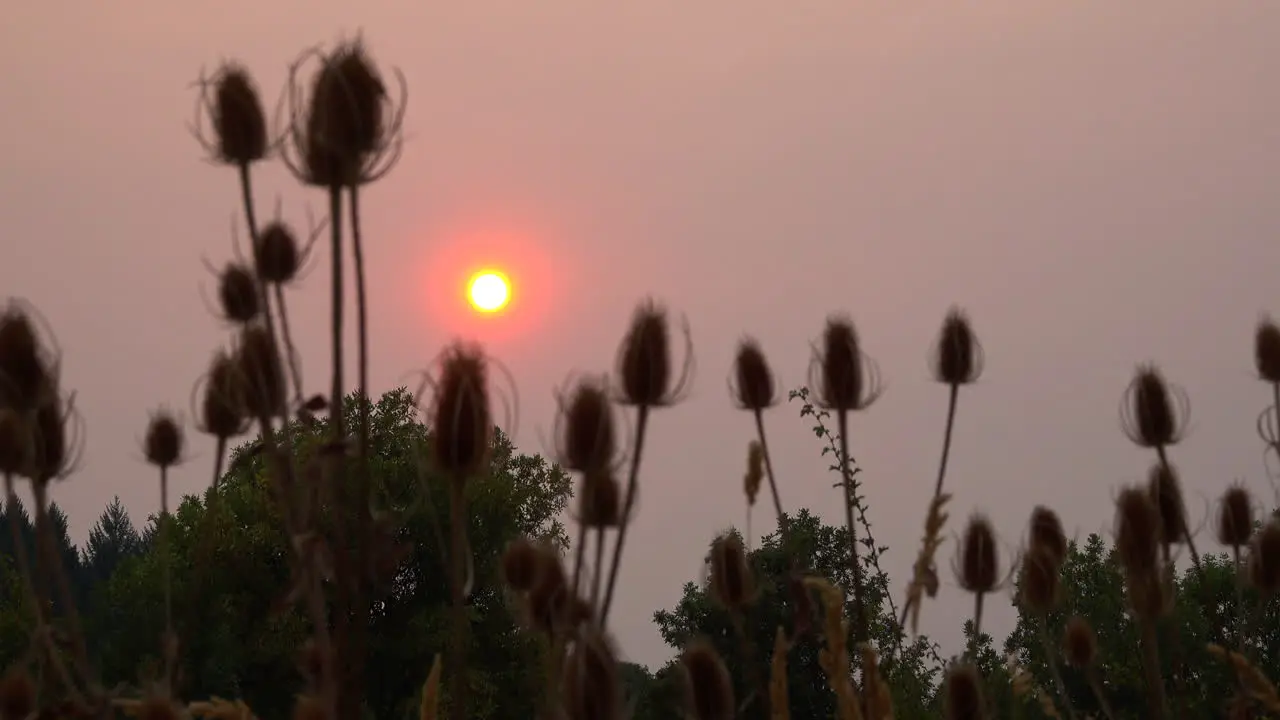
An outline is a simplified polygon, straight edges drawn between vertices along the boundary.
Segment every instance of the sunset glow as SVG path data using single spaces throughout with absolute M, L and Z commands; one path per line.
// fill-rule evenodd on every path
M 484 313 L 492 313 L 502 310 L 508 303 L 510 296 L 509 281 L 503 273 L 487 270 L 474 274 L 468 284 L 468 297 L 473 307 L 477 310 Z

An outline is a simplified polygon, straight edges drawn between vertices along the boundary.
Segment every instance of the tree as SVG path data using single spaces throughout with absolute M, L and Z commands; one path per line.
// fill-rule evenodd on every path
M 778 533 L 763 538 L 761 546 L 748 554 L 757 585 L 757 595 L 740 623 L 714 601 L 704 583 L 687 582 L 681 599 L 673 609 L 658 611 L 654 617 L 665 641 L 678 650 L 697 637 L 709 638 L 729 666 L 739 703 L 751 700 L 745 717 L 766 717 L 767 697 L 755 697 L 767 687 L 768 665 L 779 626 L 791 631 L 797 612 L 797 601 L 788 582 L 794 556 L 810 571 L 845 589 L 845 617 L 853 612 L 851 570 L 848 558 L 849 541 L 846 528 L 825 525 L 805 509 L 789 520 L 793 555 L 787 552 Z M 878 621 L 872 624 L 873 644 L 886 654 L 893 647 L 896 659 L 884 668 L 896 702 L 897 718 L 928 717 L 939 669 L 934 648 L 925 637 L 908 640 L 897 633 L 897 621 L 887 607 L 887 577 L 869 571 L 864 574 L 866 607 Z M 818 652 L 823 643 L 819 633 L 802 633 L 787 657 L 789 705 L 793 717 L 832 717 L 835 711 L 834 697 L 818 664 Z
M 295 652 L 308 633 L 306 614 L 296 608 L 273 613 L 290 581 L 289 545 L 274 501 L 263 458 L 255 441 L 235 450 L 217 490 L 184 499 L 173 517 L 167 552 L 173 565 L 174 622 L 182 642 L 185 697 L 242 697 L 262 717 L 287 716 L 300 683 Z M 411 547 L 396 565 L 389 588 L 372 610 L 366 667 L 368 710 L 378 717 L 405 717 L 417 712 L 420 691 L 436 653 L 446 648 L 448 597 L 442 537 L 447 537 L 446 492 L 427 455 L 429 429 L 419 421 L 413 397 L 402 389 L 385 394 L 371 409 L 371 471 L 378 513 L 396 519 L 398 539 Z M 496 564 L 504 545 L 521 534 L 566 543 L 558 518 L 567 505 L 572 486 L 565 472 L 538 456 L 518 453 L 504 432 L 494 432 L 489 473 L 467 484 L 473 586 L 469 600 L 472 625 L 469 663 L 470 705 L 475 716 L 522 719 L 532 716 L 545 682 L 540 641 L 521 627 L 503 591 Z M 106 606 L 114 615 L 97 641 L 103 649 L 102 667 L 106 683 L 137 681 L 134 670 L 143 660 L 158 668 L 163 621 L 163 564 L 165 545 L 158 540 L 142 555 L 124 560 L 109 581 Z M 327 436 L 324 422 L 291 426 L 300 468 Z M 357 427 L 358 401 L 353 395 L 346 404 L 347 427 Z
M 125 559 L 142 553 L 142 539 L 117 495 L 104 511 L 90 531 L 82 559 L 83 571 L 88 583 L 94 586 L 105 582 Z
M 1232 560 L 1226 555 L 1205 555 L 1200 558 L 1200 570 L 1189 568 L 1175 576 L 1175 603 L 1159 630 L 1159 646 L 1169 698 L 1189 718 L 1222 718 L 1235 681 L 1226 663 L 1208 654 L 1208 643 L 1242 643 L 1248 657 L 1269 677 L 1277 677 L 1280 670 L 1280 609 L 1275 601 L 1260 607 L 1256 592 L 1240 587 Z M 1081 546 L 1072 542 L 1061 573 L 1063 602 L 1048 618 L 1042 635 L 1042 621 L 1021 610 L 1017 626 L 1005 642 L 1006 652 L 1015 653 L 1040 686 L 1051 692 L 1055 683 L 1046 660 L 1051 652 L 1060 668 L 1071 705 L 1079 713 L 1103 716 L 1086 675 L 1062 662 L 1059 642 L 1067 619 L 1076 614 L 1087 618 L 1097 631 L 1098 649 L 1097 678 L 1117 718 L 1140 718 L 1148 715 L 1140 654 L 1133 650 L 1139 646 L 1139 631 L 1129 616 L 1122 575 L 1114 548 L 1108 548 L 1099 535 L 1091 534 Z

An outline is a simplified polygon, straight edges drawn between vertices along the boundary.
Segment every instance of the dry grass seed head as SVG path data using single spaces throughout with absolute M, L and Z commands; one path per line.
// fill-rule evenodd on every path
M 932 359 L 932 369 L 935 377 L 939 382 L 952 386 L 956 386 L 974 383 L 980 378 L 983 369 L 984 359 L 982 348 L 974 333 L 970 322 L 966 314 L 958 308 L 952 308 L 947 314 L 937 340 Z
M 223 315 L 228 321 L 239 324 L 246 324 L 256 319 L 261 311 L 257 280 L 249 268 L 237 263 L 228 263 L 219 275 L 219 299 Z
M 1047 549 L 1032 545 L 1022 556 L 1019 577 L 1019 593 L 1022 605 L 1038 616 L 1045 617 L 1055 606 L 1059 598 L 1060 586 L 1059 565 Z
M 229 62 L 223 64 L 205 86 L 202 101 L 210 115 L 215 137 L 211 150 L 218 161 L 230 164 L 244 166 L 264 158 L 269 150 L 265 113 L 255 84 L 246 68 L 236 63 Z
M 1269 317 L 1260 321 L 1255 332 L 1255 365 L 1261 379 L 1269 383 L 1280 384 L 1280 327 Z
M 1077 668 L 1084 669 L 1090 667 L 1096 661 L 1097 651 L 1097 640 L 1095 631 L 1087 619 L 1078 615 L 1070 618 L 1065 625 L 1062 642 L 1063 654 L 1068 663 Z
M 754 592 L 754 584 L 747 554 L 739 536 L 734 533 L 727 533 L 720 536 L 713 542 L 710 557 L 710 587 L 712 596 L 724 607 L 735 610 L 739 610 L 749 603 Z
M 959 584 L 967 591 L 975 593 L 990 593 L 996 589 L 1000 580 L 998 553 L 995 532 L 989 518 L 980 514 L 974 514 L 969 519 L 960 542 L 960 552 L 956 569 Z
M 948 720 L 981 720 L 987 716 L 982 688 L 983 680 L 976 666 L 969 663 L 954 663 L 947 669 L 944 680 L 944 717 Z
M 1056 512 L 1046 506 L 1040 505 L 1033 508 L 1029 523 L 1029 546 L 1039 548 L 1046 552 L 1054 561 L 1058 567 L 1066 560 L 1068 544 L 1060 518 Z
M 458 343 L 445 352 L 434 402 L 432 434 L 434 457 L 439 468 L 455 482 L 464 482 L 481 471 L 488 459 L 493 423 L 491 411 L 487 359 L 479 347 Z
M 618 351 L 617 372 L 620 384 L 620 399 L 623 404 L 640 407 L 659 407 L 671 405 L 684 398 L 692 380 L 693 364 L 692 342 L 687 325 L 683 327 L 686 349 L 686 354 L 679 377 L 674 372 L 676 363 L 671 342 L 670 321 L 667 310 L 650 298 L 639 304 L 633 314 L 630 324 Z
M 244 404 L 247 411 L 253 418 L 268 418 L 279 417 L 285 413 L 287 404 L 287 388 L 282 362 L 271 333 L 263 325 L 251 324 L 244 327 L 239 334 L 235 357 Z
M 508 588 L 516 592 L 525 592 L 531 589 L 537 579 L 541 560 L 541 550 L 534 541 L 526 537 L 520 537 L 508 543 L 501 558 L 501 570 L 503 579 Z
M 1184 541 L 1188 532 L 1188 525 L 1185 506 L 1178 476 L 1172 466 L 1162 462 L 1158 462 L 1150 469 L 1148 490 L 1158 510 L 1161 522 L 1161 542 L 1167 545 L 1177 544 Z
M 563 698 L 566 720 L 621 720 L 623 708 L 623 695 L 621 681 L 613 648 L 601 631 L 589 627 L 579 634 L 570 647 L 563 673 Z
M 607 471 L 591 471 L 583 477 L 579 511 L 579 520 L 585 527 L 595 529 L 615 528 L 620 524 L 622 517 L 622 492 L 620 484 L 614 475 Z
M 223 441 L 242 434 L 248 430 L 248 419 L 246 413 L 243 378 L 234 358 L 227 352 L 220 350 L 213 357 L 208 371 L 197 388 L 200 397 L 197 416 L 200 420 L 198 430 Z
M 731 391 L 738 406 L 742 409 L 753 411 L 761 411 L 771 407 L 778 402 L 775 379 L 766 357 L 758 342 L 752 338 L 744 338 L 739 343 L 734 363 L 734 372 L 731 382 Z
M 1225 490 L 1220 502 L 1216 531 L 1219 542 L 1226 546 L 1237 548 L 1247 545 L 1254 529 L 1254 512 L 1251 495 L 1243 484 L 1237 483 Z
M 1138 576 L 1155 575 L 1159 549 L 1159 541 L 1162 535 L 1159 511 L 1146 489 L 1139 486 L 1130 486 L 1121 490 L 1116 501 L 1116 548 L 1121 564 L 1129 575 Z
M 36 686 L 30 675 L 24 667 L 14 666 L 7 670 L 0 680 L 0 720 L 24 720 L 36 709 Z
M 1184 436 L 1189 416 L 1189 399 L 1181 388 L 1167 382 L 1162 373 L 1156 366 L 1148 364 L 1139 366 L 1122 399 L 1121 412 L 1122 429 L 1131 441 L 1143 448 L 1161 448 L 1177 444 Z
M 617 430 L 614 409 L 608 394 L 606 380 L 588 377 L 577 380 L 567 399 L 558 398 L 559 411 L 557 420 L 558 452 L 561 465 L 568 470 L 589 473 L 605 470 L 615 463 L 617 454 Z
M 732 720 L 736 710 L 732 683 L 728 670 L 719 654 L 709 642 L 698 640 L 691 644 L 680 657 L 686 685 L 687 715 L 695 720 Z
M 182 457 L 184 446 L 184 436 L 182 427 L 175 416 L 167 410 L 162 409 L 153 413 L 149 421 L 144 441 L 144 454 L 148 463 L 160 468 L 168 468 L 178 463 Z
M 810 384 L 818 388 L 818 399 L 821 406 L 839 411 L 858 411 L 869 407 L 883 392 L 878 366 L 862 351 L 857 333 L 852 321 L 841 317 L 833 317 L 828 319 L 823 335 L 820 348 L 816 353 L 811 369 Z
M 942 510 L 951 497 L 949 493 L 941 493 L 932 500 L 926 515 L 925 528 L 920 550 L 914 563 L 912 577 L 906 592 L 910 626 L 913 633 L 917 632 L 922 601 L 925 595 L 931 598 L 936 596 L 939 583 L 936 568 L 935 556 L 943 540 L 941 535 L 949 515 Z
M 292 230 L 281 221 L 273 221 L 261 229 L 254 247 L 254 260 L 257 273 L 265 282 L 278 285 L 286 284 L 295 278 L 300 269 L 302 258 L 298 242 Z
M 1249 566 L 1249 581 L 1265 599 L 1280 594 L 1280 520 L 1272 519 L 1263 526 L 1253 539 L 1251 547 Z

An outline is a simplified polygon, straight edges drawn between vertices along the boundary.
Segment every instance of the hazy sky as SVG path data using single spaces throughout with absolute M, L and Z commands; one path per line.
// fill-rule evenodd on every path
M 154 474 L 141 463 L 138 441 L 149 409 L 162 403 L 186 410 L 192 384 L 225 334 L 206 308 L 214 283 L 201 261 L 226 262 L 238 201 L 232 172 L 205 164 L 189 130 L 197 75 L 227 57 L 247 62 L 273 104 L 290 63 L 306 47 L 362 31 L 380 63 L 401 68 L 412 87 L 402 165 L 366 193 L 374 390 L 393 388 L 457 334 L 481 339 L 512 369 L 520 389 L 519 447 L 542 452 L 553 418 L 552 389 L 572 370 L 606 370 L 635 301 L 651 293 L 690 318 L 700 370 L 691 400 L 654 418 L 638 517 L 613 618 L 626 654 L 651 665 L 670 657 L 650 620 L 654 610 L 674 604 L 715 532 L 743 519 L 740 486 L 750 419 L 731 410 L 724 385 L 735 342 L 745 331 L 760 337 L 786 388 L 803 382 L 811 341 L 830 311 L 850 311 L 889 385 L 884 398 L 854 422 L 852 440 L 897 593 L 916 549 L 939 450 L 946 392 L 927 375 L 927 351 L 950 303 L 969 308 L 987 352 L 984 381 L 962 395 L 952 468 L 954 530 L 971 510 L 987 511 L 1013 547 L 1035 503 L 1057 507 L 1073 533 L 1109 530 L 1115 486 L 1142 478 L 1152 458 L 1129 445 L 1118 428 L 1117 402 L 1137 361 L 1158 360 L 1193 399 L 1193 434 L 1175 452 L 1196 514 L 1234 478 L 1270 496 L 1253 422 L 1267 399 L 1251 368 L 1251 331 L 1261 312 L 1280 309 L 1280 127 L 1278 3 L 1187 0 L 1147 2 L 984 0 L 962 3 L 843 0 L 604 3 L 585 0 L 476 0 L 469 2 L 10 2 L 1 31 L 0 292 L 33 300 L 53 325 L 88 428 L 84 470 L 53 495 L 69 512 L 77 542 L 113 494 L 121 496 L 139 523 L 159 506 Z M 791 405 L 768 416 L 784 502 L 841 521 L 840 500 L 814 437 Z M 504 262 L 523 295 L 503 322 L 480 322 L 458 310 L 458 285 L 478 261 Z M 327 384 L 325 261 L 321 260 L 291 307 L 311 387 Z M 300 226 L 323 199 L 274 168 L 259 183 L 260 202 Z M 925 630 L 952 644 L 969 606 L 947 572 L 941 599 L 925 608 Z M 192 493 L 204 486 L 212 446 L 201 439 L 176 486 Z M 1003 633 L 1013 614 L 997 602 L 989 621 Z M 756 512 L 756 530 L 772 531 L 767 512 Z

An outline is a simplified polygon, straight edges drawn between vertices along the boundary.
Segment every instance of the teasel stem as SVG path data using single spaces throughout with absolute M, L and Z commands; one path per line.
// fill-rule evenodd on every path
M 165 661 L 166 688 L 172 695 L 176 661 L 175 653 L 176 649 L 172 612 L 172 567 L 170 534 L 172 521 L 169 511 L 167 466 L 163 465 L 160 468 L 160 484 L 161 506 L 159 537 L 162 559 L 162 573 L 164 588 L 165 618 L 165 635 L 163 639 L 163 650 Z
M 599 603 L 601 594 L 602 584 L 605 573 L 604 557 L 606 541 L 605 538 L 605 528 L 602 526 L 596 529 L 595 566 L 591 599 L 591 605 L 594 610 L 598 610 L 600 607 Z
M 295 402 L 301 404 L 303 400 L 303 393 L 300 367 L 296 350 L 291 333 L 285 296 L 282 285 L 276 283 L 272 289 L 279 314 L 281 327 L 280 332 L 287 356 L 286 366 L 294 387 Z
M 1068 720 L 1075 720 L 1076 716 L 1056 659 L 1055 649 L 1048 633 L 1047 624 L 1047 618 L 1042 617 L 1039 623 L 1039 633 L 1045 654 L 1046 663 L 1054 682 L 1057 693 L 1061 697 L 1067 712 Z M 1110 713 L 1106 714 L 1110 717 Z
M 1116 717 L 1106 696 L 1095 668 L 1091 667 L 1085 671 L 1087 681 L 1095 698 L 1096 699 L 1103 714 L 1109 720 L 1115 720 Z
M 977 649 L 982 629 L 982 618 L 983 614 L 985 593 L 981 591 L 974 592 L 973 635 L 969 643 L 966 653 L 970 661 L 976 662 L 977 657 Z
M 49 573 L 53 575 L 63 603 L 70 628 L 77 664 L 81 667 L 86 680 L 93 676 L 78 611 L 65 568 L 57 554 L 53 530 L 48 516 L 47 479 L 32 482 L 34 496 L 36 507 L 36 520 L 35 527 L 38 547 L 42 548 Z
M 763 412 L 760 408 L 753 411 L 757 436 L 759 441 L 766 474 L 770 489 L 784 548 L 788 548 L 788 555 L 792 554 L 791 549 L 789 521 L 784 513 L 777 484 L 774 473 L 763 421 Z
M 953 429 L 958 405 L 959 384 L 951 384 L 950 387 L 948 407 L 941 456 L 934 494 L 935 499 L 941 494 L 949 458 L 949 454 L 952 442 Z
M 1184 533 L 1184 538 L 1187 544 L 1192 561 L 1198 575 L 1203 579 L 1204 576 L 1200 560 L 1200 556 L 1195 546 L 1191 533 L 1189 522 Z M 1164 446 L 1157 446 L 1156 450 L 1159 461 L 1167 473 L 1174 473 Z
M 463 481 L 450 482 L 451 552 L 451 588 L 453 639 L 450 648 L 452 670 L 451 685 L 451 716 L 456 720 L 466 720 L 466 677 L 465 662 L 467 635 L 467 624 L 464 587 L 465 564 L 468 551 L 465 527 L 465 499 Z
M 577 598 L 581 585 L 581 579 L 585 564 L 586 544 L 588 534 L 586 524 L 579 520 L 578 525 L 578 530 L 575 545 L 575 556 L 574 569 L 572 579 L 572 596 Z M 598 559 L 596 573 L 600 572 Z
M 837 411 L 838 432 L 840 436 L 840 448 L 839 457 L 845 497 L 845 508 L 846 522 L 850 539 L 850 559 L 854 588 L 854 647 L 868 640 L 867 621 L 864 607 L 862 570 L 857 546 L 858 542 L 854 514 L 856 491 L 849 469 L 848 410 L 841 409 Z
M 47 593 L 37 593 L 17 512 L 18 498 L 14 488 L 14 480 L 12 474 L 6 473 L 4 477 L 7 505 L 6 510 L 14 547 L 14 551 L 27 598 L 36 617 L 38 634 L 48 660 L 66 688 L 76 700 L 83 702 L 83 696 L 78 685 L 73 680 L 54 645 L 45 614 L 44 601 L 40 597 Z
M 599 617 L 600 627 L 605 627 L 614 594 L 627 532 L 631 522 L 638 483 L 638 477 L 647 429 L 650 407 L 644 403 L 637 407 L 637 420 L 634 449 L 630 464 L 629 476 L 623 511 L 618 531 L 606 590 Z
M 1148 618 L 1139 618 L 1141 636 L 1143 667 L 1147 692 L 1148 717 L 1154 720 L 1164 720 L 1166 713 L 1165 691 L 1160 670 L 1157 633 L 1154 621 Z

